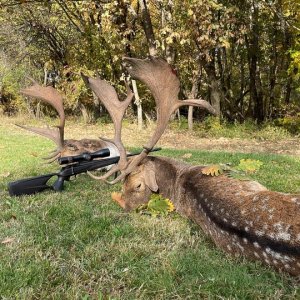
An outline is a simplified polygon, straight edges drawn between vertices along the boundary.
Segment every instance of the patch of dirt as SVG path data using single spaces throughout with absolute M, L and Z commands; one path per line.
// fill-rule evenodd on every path
M 281 140 L 265 140 L 261 141 L 256 139 L 228 138 L 199 138 L 195 133 L 187 131 L 176 131 L 167 129 L 159 141 L 158 145 L 164 148 L 177 149 L 205 150 L 235 152 L 248 153 L 270 153 L 294 155 L 300 155 L 300 143 L 299 139 L 293 138 Z M 140 132 L 135 124 L 127 124 L 122 131 L 122 139 L 125 145 L 129 147 L 140 147 L 145 144 L 153 132 L 155 127 L 154 126 L 150 126 Z M 105 137 L 113 137 L 113 127 L 110 123 L 104 125 L 90 125 L 84 126 L 85 130 L 77 125 L 71 128 L 71 130 L 67 129 L 67 137 L 70 133 L 73 138 L 79 138 L 79 136 L 93 137 L 95 138 L 100 136 Z M 77 135 L 80 131 L 81 135 Z
M 263 140 L 235 138 L 199 138 L 195 133 L 187 131 L 176 131 L 167 129 L 157 145 L 164 148 L 179 149 L 222 151 L 232 152 L 253 153 L 270 153 L 294 155 L 300 155 L 300 142 L 298 138 L 293 138 L 278 140 Z M 65 139 L 72 138 L 76 139 L 105 137 L 106 138 L 113 138 L 114 130 L 112 124 L 100 124 L 86 125 L 81 123 L 67 122 L 65 132 Z M 138 129 L 136 124 L 125 124 L 122 133 L 122 139 L 125 145 L 129 147 L 140 147 L 145 144 L 153 132 L 155 127 L 154 125 L 151 125 L 141 131 Z M 4 126 L 23 135 L 32 134 L 13 125 L 16 123 L 30 125 L 28 120 L 25 119 L 21 121 L 13 118 L 7 118 L 0 119 L 0 126 Z

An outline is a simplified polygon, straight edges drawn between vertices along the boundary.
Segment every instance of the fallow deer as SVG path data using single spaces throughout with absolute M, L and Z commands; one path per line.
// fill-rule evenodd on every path
M 42 128 L 32 127 L 16 124 L 20 127 L 38 134 L 50 139 L 55 143 L 57 147 L 47 159 L 49 163 L 54 161 L 60 157 L 73 156 L 87 152 L 94 152 L 100 149 L 106 148 L 110 148 L 110 156 L 118 156 L 119 154 L 117 147 L 114 144 L 102 139 L 83 139 L 79 140 L 71 139 L 64 139 L 65 120 L 65 116 L 63 104 L 63 98 L 61 94 L 57 92 L 57 90 L 50 86 L 42 86 L 34 82 L 33 85 L 20 91 L 23 95 L 39 99 L 46 103 L 50 104 L 58 113 L 60 122 L 59 125 L 54 128 Z
M 193 166 L 168 158 L 147 156 L 165 130 L 170 116 L 177 108 L 183 105 L 196 105 L 206 109 L 213 114 L 214 110 L 205 100 L 178 100 L 179 81 L 173 69 L 163 59 L 153 58 L 145 60 L 130 58 L 124 58 L 127 68 L 132 77 L 140 80 L 148 86 L 154 97 L 157 109 L 157 128 L 141 154 L 129 161 L 123 156 L 123 162 L 102 177 L 93 177 L 102 180 L 107 180 L 108 176 L 114 172 L 121 171 L 120 175 L 110 183 L 115 183 L 124 179 L 123 194 L 114 193 L 113 198 L 124 210 L 130 210 L 148 201 L 151 193 L 159 193 L 172 200 L 177 211 L 184 216 L 190 218 L 200 225 L 204 232 L 209 235 L 217 246 L 231 254 L 244 256 L 250 259 L 258 260 L 279 270 L 285 271 L 296 276 L 300 276 L 300 195 L 286 194 L 270 191 L 258 183 L 253 181 L 245 182 L 223 176 L 214 177 L 201 174 L 202 166 Z M 115 116 L 116 134 L 114 141 L 121 153 L 125 153 L 121 141 L 121 121 L 123 114 L 120 110 L 122 103 L 115 102 L 110 104 L 109 100 L 114 92 L 110 87 L 104 91 L 102 86 L 103 82 L 87 78 L 88 83 L 94 91 L 107 93 L 106 106 L 111 108 L 110 113 Z

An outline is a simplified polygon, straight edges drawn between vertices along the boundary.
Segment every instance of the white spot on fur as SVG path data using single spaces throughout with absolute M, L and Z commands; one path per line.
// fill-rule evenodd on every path
M 291 235 L 289 233 L 285 232 L 279 232 L 276 237 L 278 239 L 284 240 L 285 241 L 289 241 L 291 237 Z
M 256 252 L 254 252 L 255 257 L 260 258 L 259 254 Z
M 275 238 L 275 237 L 274 233 L 269 233 L 268 236 L 273 239 Z
M 246 244 L 248 244 L 248 242 L 247 238 L 243 238 L 243 242 Z
M 232 251 L 232 249 L 230 245 L 227 245 L 227 249 L 230 251 Z
M 258 230 L 254 232 L 256 233 L 255 234 L 258 236 L 263 236 L 265 233 L 262 231 Z
M 275 234 L 275 238 L 276 240 L 280 240 L 289 241 L 291 238 L 291 236 L 289 232 L 288 231 L 290 227 L 290 225 L 289 224 L 285 224 L 282 222 L 278 222 L 273 225 L 273 226 L 276 232 Z
M 255 248 L 261 248 L 260 245 L 256 242 L 253 243 L 253 244 Z
M 240 249 L 243 253 L 244 252 L 244 248 L 240 243 L 236 243 L 236 244 Z
M 253 198 L 253 202 L 255 202 L 259 200 L 259 196 L 257 195 Z

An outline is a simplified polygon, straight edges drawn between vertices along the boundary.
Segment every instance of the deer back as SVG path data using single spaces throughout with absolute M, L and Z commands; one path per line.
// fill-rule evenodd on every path
M 166 158 L 148 157 L 143 163 L 144 169 L 140 176 L 148 176 L 147 168 L 153 170 L 157 186 L 157 191 L 164 196 L 172 200 L 177 211 L 182 215 L 193 220 L 200 225 L 204 232 L 209 235 L 218 247 L 235 256 L 245 256 L 252 260 L 259 260 L 266 264 L 294 275 L 300 275 L 300 194 L 287 194 L 270 191 L 255 181 L 241 181 L 223 176 L 214 177 L 201 174 L 202 166 L 192 166 Z M 133 208 L 129 201 L 138 204 L 135 200 L 139 198 L 139 202 L 147 202 L 138 194 L 141 193 L 148 197 L 150 189 L 146 187 L 144 191 L 138 192 L 128 184 L 131 180 L 129 174 L 124 185 L 124 199 L 126 206 Z M 139 184 L 136 177 L 134 183 Z

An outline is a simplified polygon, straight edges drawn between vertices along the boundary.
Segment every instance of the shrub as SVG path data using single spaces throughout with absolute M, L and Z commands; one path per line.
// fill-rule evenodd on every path
M 284 128 L 288 131 L 293 134 L 299 134 L 300 132 L 300 113 L 299 113 L 294 116 L 287 116 L 275 120 L 275 124 Z

